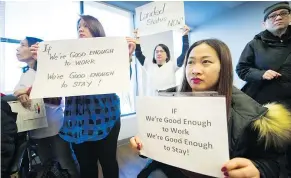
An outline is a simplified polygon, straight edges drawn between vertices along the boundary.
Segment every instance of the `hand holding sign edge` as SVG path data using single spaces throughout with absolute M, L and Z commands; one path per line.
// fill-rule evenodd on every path
M 133 136 L 130 140 L 131 147 L 136 151 L 140 151 L 142 148 L 142 144 L 140 140 L 136 135 L 134 138 Z
M 39 42 L 37 42 L 37 43 L 33 45 L 29 48 L 31 53 L 32 53 L 32 58 L 35 60 L 37 60 L 37 53 L 39 46 Z
M 244 158 L 233 158 L 225 164 L 221 170 L 223 173 L 224 171 L 224 175 L 229 177 L 230 178 L 238 178 L 242 177 L 251 178 L 258 178 L 260 177 L 260 173 L 251 160 Z
M 136 43 L 135 43 L 134 39 L 130 38 L 131 37 L 126 37 L 127 43 L 128 43 L 129 55 L 131 57 L 133 53 L 134 52 L 136 47 Z

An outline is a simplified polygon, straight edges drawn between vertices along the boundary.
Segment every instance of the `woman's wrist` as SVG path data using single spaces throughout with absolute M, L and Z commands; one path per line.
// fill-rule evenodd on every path
M 33 87 L 29 87 L 27 91 L 27 94 L 30 95 L 32 88 Z

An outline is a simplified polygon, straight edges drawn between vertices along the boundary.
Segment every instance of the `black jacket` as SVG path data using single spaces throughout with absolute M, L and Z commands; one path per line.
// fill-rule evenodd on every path
M 236 67 L 236 71 L 239 77 L 243 80 L 247 82 L 245 86 L 241 89 L 243 91 L 254 99 L 261 104 L 276 101 L 281 101 L 287 104 L 291 105 L 291 37 L 291 27 L 290 24 L 285 34 L 280 38 L 274 35 L 266 30 L 256 35 L 253 40 L 248 43 L 244 49 L 241 55 L 238 63 Z M 273 70 L 279 72 L 282 76 L 276 79 L 270 80 L 263 80 L 262 75 L 268 70 Z
M 260 172 L 261 177 L 266 178 L 275 178 L 279 177 L 280 173 L 278 158 L 280 157 L 291 140 L 291 114 L 283 105 L 277 104 L 270 104 L 263 107 L 238 89 L 233 86 L 232 100 L 230 118 L 228 122 L 229 148 L 230 158 L 241 157 L 251 160 Z M 169 92 L 175 92 L 176 88 L 172 88 L 165 91 Z M 194 173 L 192 177 L 196 177 Z
M 1 177 L 3 178 L 10 177 L 9 175 L 9 171 L 12 159 L 14 154 L 15 148 L 15 140 L 17 136 L 17 126 L 16 124 L 17 114 L 12 112 L 10 107 L 9 104 L 1 99 Z

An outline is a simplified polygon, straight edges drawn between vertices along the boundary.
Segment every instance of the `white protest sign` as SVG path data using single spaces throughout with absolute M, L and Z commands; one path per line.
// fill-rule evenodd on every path
M 130 87 L 130 75 L 129 54 L 128 45 L 124 37 L 100 37 L 98 38 L 90 38 L 71 40 L 49 41 L 40 43 L 39 46 L 38 55 L 37 72 L 30 96 L 32 98 L 45 98 L 67 96 L 89 95 L 96 94 L 103 94 L 129 91 Z
M 184 2 L 182 1 L 173 1 L 165 2 L 161 1 L 157 1 L 155 2 L 149 3 L 143 6 L 137 7 L 135 10 L 136 14 L 135 19 L 136 25 L 139 31 L 139 35 L 147 35 L 162 32 L 164 31 L 175 30 L 182 28 L 185 24 Z
M 16 125 L 17 123 L 18 132 L 22 132 L 41 128 L 45 127 L 49 127 L 48 126 L 45 107 L 44 103 L 42 99 L 34 99 L 36 100 L 31 100 L 31 107 L 27 109 L 23 107 L 19 101 L 14 101 L 8 102 L 11 108 L 12 112 L 19 113 L 17 114 L 17 118 Z
M 138 97 L 137 103 L 138 131 L 138 136 L 141 140 L 143 146 L 140 154 L 158 161 L 177 167 L 194 172 L 215 177 L 223 177 L 223 173 L 221 172 L 221 168 L 229 159 L 228 136 L 225 97 Z

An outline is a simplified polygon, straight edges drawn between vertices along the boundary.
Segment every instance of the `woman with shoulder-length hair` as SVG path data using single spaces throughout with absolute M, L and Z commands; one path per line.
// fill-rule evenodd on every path
M 279 177 L 280 173 L 278 158 L 282 155 L 283 151 L 291 140 L 291 113 L 282 105 L 274 103 L 262 106 L 233 86 L 233 78 L 232 59 L 229 49 L 225 43 L 215 39 L 206 39 L 194 43 L 189 49 L 186 56 L 185 70 L 182 83 L 178 91 L 183 92 L 192 92 L 217 91 L 219 95 L 224 95 L 226 98 L 226 103 L 228 120 L 229 148 L 230 160 L 221 166 L 221 170 L 225 177 L 236 178 L 258 178 L 262 177 L 267 178 L 272 178 Z M 169 165 L 160 166 L 168 178 L 207 178 L 208 176 L 184 170 Z M 132 147 L 137 150 L 142 149 L 142 141 L 137 136 L 130 139 Z M 176 88 L 172 88 L 166 91 L 176 91 Z
M 118 136 L 120 129 L 120 119 L 121 115 L 120 106 L 120 100 L 117 94 L 113 93 L 111 94 L 104 94 L 66 97 L 64 123 L 60 133 L 61 137 L 68 142 L 72 143 L 72 146 L 80 166 L 80 173 L 82 178 L 98 178 L 98 169 L 97 162 L 99 161 L 105 178 L 119 178 L 119 170 L 116 156 Z M 105 32 L 101 23 L 95 17 L 88 15 L 82 15 L 77 23 L 77 30 L 79 38 L 84 38 L 105 37 Z M 135 48 L 135 44 L 129 39 L 127 39 L 129 46 L 129 56 L 131 56 Z M 37 46 L 31 49 L 36 53 Z
M 38 145 L 36 147 L 38 155 L 43 165 L 48 164 L 52 161 L 58 161 L 63 169 L 67 169 L 69 173 L 72 178 L 78 178 L 79 174 L 77 169 L 77 165 L 75 164 L 69 142 L 65 142 L 59 135 L 59 132 L 63 124 L 64 117 L 63 114 L 63 103 L 62 98 L 44 98 L 48 127 L 42 128 L 37 129 L 29 131 L 29 138 Z M 23 73 L 16 87 L 15 86 L 14 94 L 25 108 L 31 108 L 31 102 L 29 98 L 31 87 L 35 79 L 36 74 L 37 70 L 37 60 L 33 56 L 30 50 L 30 47 L 35 44 L 43 40 L 33 37 L 27 37 L 21 41 L 20 45 L 17 49 L 16 55 L 19 61 L 27 64 L 27 66 L 23 68 Z
M 136 57 L 147 72 L 148 82 L 147 80 L 146 93 L 148 95 L 154 95 L 156 90 L 165 89 L 171 87 L 176 86 L 176 78 L 175 74 L 178 69 L 181 68 L 184 62 L 186 52 L 189 48 L 189 39 L 188 34 L 190 29 L 186 24 L 183 29 L 182 38 L 182 52 L 179 57 L 175 60 L 171 59 L 170 51 L 167 45 L 163 44 L 157 44 L 153 51 L 153 56 L 150 61 L 147 61 L 141 50 L 141 46 L 137 29 L 135 32 L 135 38 L 136 46 L 135 53 Z

